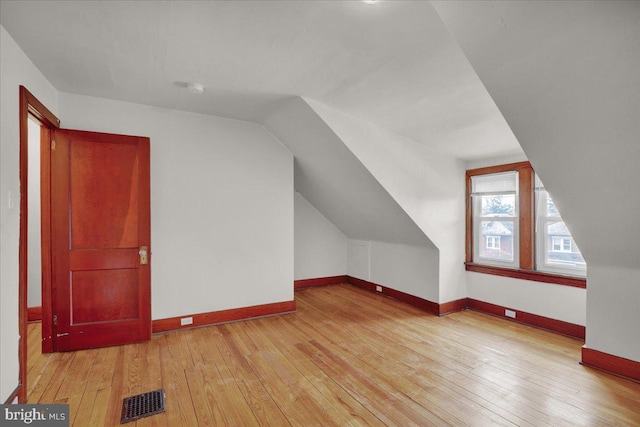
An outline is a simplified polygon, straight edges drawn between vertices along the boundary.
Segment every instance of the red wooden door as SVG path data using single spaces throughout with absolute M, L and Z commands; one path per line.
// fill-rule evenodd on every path
M 151 339 L 150 283 L 150 146 L 148 138 L 59 129 L 53 131 L 51 170 L 52 273 L 53 351 L 65 351 L 122 344 Z

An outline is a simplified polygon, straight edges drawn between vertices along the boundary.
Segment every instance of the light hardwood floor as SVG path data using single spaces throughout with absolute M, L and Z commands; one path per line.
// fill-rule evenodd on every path
M 43 355 L 39 352 L 40 324 L 29 324 L 28 395 L 29 403 L 69 403 L 72 426 L 119 426 L 122 398 L 162 387 L 166 390 L 166 412 L 125 425 L 149 426 L 270 425 L 278 426 L 413 425 L 455 425 L 575 426 L 640 425 L 640 384 L 580 366 L 580 341 L 467 310 L 440 318 L 390 299 L 345 284 L 296 291 L 297 313 L 153 336 L 150 342 L 109 348 Z

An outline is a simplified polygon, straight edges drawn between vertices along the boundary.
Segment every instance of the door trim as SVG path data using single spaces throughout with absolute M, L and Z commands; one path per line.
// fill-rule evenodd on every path
M 19 403 L 26 403 L 27 379 L 27 285 L 28 260 L 27 258 L 28 226 L 28 120 L 30 115 L 42 126 L 41 137 L 41 165 L 45 156 L 50 155 L 50 129 L 60 127 L 60 120 L 33 95 L 23 86 L 19 86 L 19 166 L 20 188 L 20 215 L 19 248 L 18 316 L 19 328 L 19 382 L 17 392 Z M 49 316 L 48 321 L 44 317 L 42 327 L 44 336 L 47 328 L 51 336 L 51 301 L 50 297 L 51 283 L 51 270 L 45 268 L 45 263 L 50 267 L 51 254 L 50 247 L 46 248 L 44 236 L 47 230 L 43 229 L 43 281 L 42 285 L 43 291 L 42 298 L 43 316 Z M 50 218 L 50 205 L 43 204 L 42 224 L 45 225 L 45 217 Z M 50 184 L 50 178 L 46 172 L 42 170 L 41 177 L 42 182 L 46 181 L 47 189 Z M 41 187 L 41 198 L 44 193 L 45 187 Z M 45 351 L 45 340 L 43 340 L 43 351 Z M 50 222 L 47 227 L 50 235 Z M 49 346 L 52 341 L 48 340 Z

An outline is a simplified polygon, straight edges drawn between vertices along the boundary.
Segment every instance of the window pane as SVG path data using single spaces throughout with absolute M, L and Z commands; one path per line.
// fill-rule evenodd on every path
M 582 276 L 586 275 L 586 263 L 572 237 L 566 225 L 562 220 L 556 206 L 551 197 L 537 178 L 536 204 L 540 207 L 536 209 L 538 213 L 536 233 L 537 245 L 537 262 L 536 269 L 547 272 Z
M 560 215 L 551 197 L 550 197 L 547 192 L 546 203 L 546 208 L 547 210 L 546 215 L 552 217 L 559 217 Z
M 545 229 L 545 233 L 547 237 L 547 244 L 544 246 L 548 248 L 545 254 L 545 258 L 547 267 L 558 268 L 565 268 L 581 270 L 586 268 L 586 263 L 578 248 L 573 241 L 567 228 L 564 222 L 560 221 L 548 221 Z
M 516 208 L 515 210 L 516 201 L 515 193 L 510 195 L 481 196 L 482 202 L 482 209 L 481 216 L 515 216 Z
M 480 232 L 482 237 L 480 241 L 485 244 L 479 245 L 479 257 L 492 260 L 513 262 L 514 258 L 514 221 L 480 221 Z

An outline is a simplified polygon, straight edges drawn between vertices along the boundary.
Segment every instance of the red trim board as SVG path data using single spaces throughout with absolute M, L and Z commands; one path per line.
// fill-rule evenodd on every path
M 582 360 L 581 364 L 631 379 L 636 381 L 640 381 L 640 362 L 635 361 L 606 353 L 583 346 L 582 349 Z
M 465 298 L 440 304 L 385 286 L 380 285 L 350 276 L 346 276 L 348 283 L 361 288 L 393 298 L 438 316 L 443 316 L 455 312 L 465 310 L 467 305 L 467 299 Z M 380 293 L 375 288 L 379 286 L 381 289 Z
M 316 278 L 307 279 L 294 281 L 294 290 L 302 289 L 312 287 L 331 285 L 335 284 L 348 283 L 348 276 L 344 275 L 339 276 L 335 276 Z
M 253 306 L 219 311 L 187 315 L 176 317 L 154 320 L 152 322 L 152 332 L 157 333 L 190 328 L 251 319 L 272 315 L 289 313 L 296 311 L 296 305 L 295 300 Z M 192 323 L 185 325 L 181 325 L 181 319 L 192 317 Z
M 40 306 L 36 307 L 28 307 L 27 310 L 27 318 L 28 322 L 42 321 L 42 308 L 43 307 Z
M 5 401 L 4 404 L 11 404 L 13 400 L 17 397 L 19 398 L 19 403 L 25 403 L 27 402 L 20 401 L 20 394 L 22 393 L 23 387 L 22 385 L 18 385 Z
M 466 297 L 461 299 L 452 301 L 445 303 L 439 304 L 439 316 L 444 316 L 456 312 L 465 310 L 467 308 L 468 300 Z
M 522 269 L 516 269 L 476 264 L 472 262 L 466 262 L 465 267 L 466 271 L 488 274 L 520 279 L 568 286 L 586 289 L 587 286 L 585 278 L 574 277 Z
M 356 278 L 348 275 L 348 283 L 361 288 L 396 299 L 438 316 L 440 312 L 439 304 L 413 295 L 384 286 L 379 285 L 365 280 Z M 380 287 L 381 291 L 376 291 L 376 286 Z
M 297 290 L 312 287 L 329 285 L 347 283 L 372 292 L 378 293 L 403 302 L 433 314 L 441 316 L 466 309 L 466 298 L 440 304 L 406 293 L 389 287 L 375 284 L 375 283 L 347 275 L 343 276 L 334 276 L 294 281 L 294 289 Z M 379 286 L 382 289 L 379 293 L 375 288 Z
M 516 313 L 517 318 L 512 318 L 505 315 L 506 306 L 505 307 L 469 298 L 467 300 L 467 308 L 473 310 L 482 312 L 524 324 L 552 331 L 564 335 L 584 340 L 586 328 L 584 326 L 549 318 L 525 312 L 520 310 L 510 309 Z

